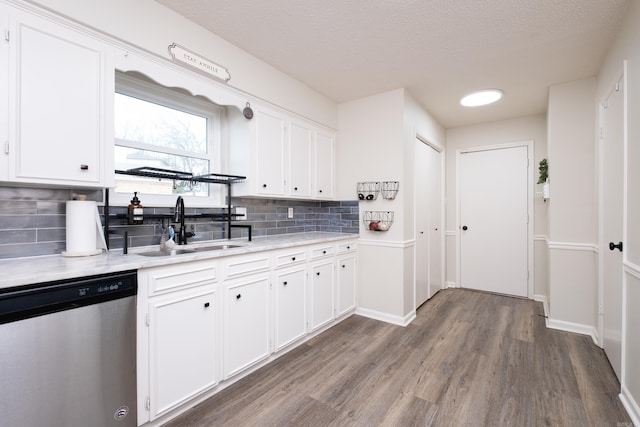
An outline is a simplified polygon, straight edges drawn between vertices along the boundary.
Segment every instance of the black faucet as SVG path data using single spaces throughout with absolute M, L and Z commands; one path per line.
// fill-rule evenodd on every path
M 180 228 L 177 234 L 177 245 L 187 245 L 187 237 L 193 237 L 196 233 L 188 232 L 186 231 L 185 226 L 184 201 L 182 196 L 178 196 L 175 207 L 173 221 L 180 223 Z

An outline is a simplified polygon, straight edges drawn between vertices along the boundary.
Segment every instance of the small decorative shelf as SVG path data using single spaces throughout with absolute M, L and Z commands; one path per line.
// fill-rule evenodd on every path
M 384 181 L 382 183 L 381 190 L 383 198 L 391 200 L 395 199 L 396 196 L 399 190 L 399 181 Z
M 358 182 L 357 186 L 358 200 L 376 200 L 380 191 L 380 182 Z
M 388 231 L 394 221 L 394 211 L 363 211 L 363 222 L 366 228 L 371 231 Z

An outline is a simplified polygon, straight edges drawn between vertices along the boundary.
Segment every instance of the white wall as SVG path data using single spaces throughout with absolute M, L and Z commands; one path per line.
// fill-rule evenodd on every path
M 400 181 L 400 190 L 395 200 L 385 200 L 380 195 L 376 201 L 360 201 L 360 216 L 366 210 L 395 212 L 395 221 L 388 232 L 376 232 L 367 230 L 364 224 L 360 223 L 359 264 L 359 310 L 361 314 L 404 325 L 415 314 L 413 249 L 414 243 L 413 204 L 413 154 L 416 132 L 435 143 L 444 146 L 444 129 L 402 88 L 339 105 L 339 128 L 336 155 L 337 199 L 353 199 L 356 195 L 357 183 L 367 181 Z
M 532 140 L 534 144 L 534 157 L 531 167 L 535 168 L 535 182 L 537 182 L 537 166 L 539 161 L 547 156 L 547 124 L 545 115 L 536 115 L 451 129 L 447 129 L 446 140 L 447 153 L 446 158 L 446 187 L 447 205 L 446 214 L 447 246 L 447 281 L 451 285 L 457 284 L 455 251 L 457 230 L 456 225 L 456 175 L 456 150 L 474 147 L 487 146 Z M 546 245 L 544 240 L 547 232 L 547 206 L 539 196 L 534 199 L 534 233 L 537 238 L 534 242 L 534 279 L 534 294 L 541 297 L 548 296 L 546 276 Z M 535 185 L 535 191 L 541 191 L 541 185 Z
M 590 334 L 596 338 L 597 312 L 597 219 L 595 139 L 596 108 L 595 91 L 597 81 L 593 78 L 551 86 L 549 95 L 548 126 L 549 175 L 551 190 L 548 218 L 549 262 L 549 326 Z
M 332 128 L 337 128 L 337 103 L 319 94 L 303 84 L 235 46 L 152 0 L 29 0 L 30 3 L 37 4 L 119 39 L 167 59 L 171 58 L 167 47 L 174 42 L 228 69 L 231 75 L 228 85 L 288 110 Z
M 622 27 L 602 66 L 597 82 L 597 100 L 602 100 L 614 81 L 620 76 L 623 69 L 623 61 L 627 60 L 626 78 L 627 116 L 626 124 L 628 149 L 626 170 L 627 188 L 626 196 L 627 200 L 624 245 L 624 254 L 625 272 L 623 282 L 623 304 L 625 308 L 623 322 L 623 362 L 621 383 L 623 401 L 634 419 L 635 425 L 640 425 L 640 366 L 637 362 L 640 358 L 640 314 L 640 220 L 640 187 L 640 116 L 640 1 L 631 1 Z

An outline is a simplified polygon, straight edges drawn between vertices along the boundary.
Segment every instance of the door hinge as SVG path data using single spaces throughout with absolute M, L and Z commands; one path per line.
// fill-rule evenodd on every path
M 9 142 L 5 142 L 5 150 L 4 148 L 5 154 L 9 154 Z
M 5 30 L 5 36 L 4 34 L 5 40 L 5 41 L 9 42 L 10 40 L 10 32 L 9 30 Z
M 151 407 L 150 402 L 150 397 L 147 397 L 146 400 L 145 405 L 145 409 L 148 411 L 150 411 Z
M 616 92 L 620 91 L 620 82 L 618 82 L 620 81 L 616 82 L 615 86 L 615 90 Z
M 146 326 L 150 326 L 150 316 L 148 312 L 146 315 L 145 322 Z

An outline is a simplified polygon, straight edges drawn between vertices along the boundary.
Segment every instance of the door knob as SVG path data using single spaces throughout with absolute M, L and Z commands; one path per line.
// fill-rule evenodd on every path
M 462 227 L 462 230 L 465 231 L 469 228 L 465 225 L 465 226 Z
M 624 243 L 620 242 L 617 244 L 612 243 L 614 242 L 610 242 L 609 245 L 609 249 L 612 251 L 616 249 L 618 249 L 621 253 L 623 250 L 623 244 Z

